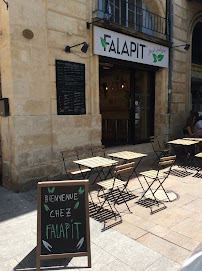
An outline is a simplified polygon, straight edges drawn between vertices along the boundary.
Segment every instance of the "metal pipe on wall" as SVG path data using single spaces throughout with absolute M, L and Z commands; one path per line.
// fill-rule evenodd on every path
M 168 108 L 167 113 L 170 114 L 171 110 L 171 102 L 172 84 L 172 78 L 173 60 L 173 50 L 171 46 L 169 49 L 169 61 L 168 78 Z M 171 0 L 166 0 L 167 12 L 169 12 L 168 21 L 169 19 L 169 40 L 171 43 L 172 45 L 173 41 L 173 1 Z

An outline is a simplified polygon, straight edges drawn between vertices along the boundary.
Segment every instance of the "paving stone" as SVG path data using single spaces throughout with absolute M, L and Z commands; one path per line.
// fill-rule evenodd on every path
M 165 257 L 163 257 L 161 258 L 153 264 L 143 271 L 163 271 L 161 270 L 166 271 L 178 271 L 180 266 L 181 265 Z
M 200 198 L 193 200 L 192 201 L 188 203 L 184 206 L 182 207 L 184 208 L 188 210 L 189 210 L 202 214 L 202 207 L 201 209 L 202 203 L 202 199 Z
M 143 270 L 148 266 L 154 262 L 162 256 L 158 253 L 149 249 L 130 238 L 127 237 L 114 230 L 109 231 L 111 232 L 104 232 L 103 235 L 98 237 L 94 239 L 94 242 L 104 249 L 106 251 L 115 257 L 122 260 L 124 262 L 133 269 L 133 266 L 136 266 L 137 270 Z
M 134 270 L 138 271 L 134 265 L 134 268 L 132 268 L 128 266 L 120 260 L 116 259 L 116 260 L 104 267 L 105 268 L 100 269 L 100 271 L 123 271 L 121 270 L 126 271 L 134 271 Z
M 156 236 L 149 233 L 141 237 L 136 241 L 138 241 L 142 244 L 155 251 L 176 262 L 181 264 L 190 254 L 190 251 L 187 250 L 178 246 L 163 239 L 157 236 Z
M 147 233 L 147 232 L 137 227 L 130 223 L 126 222 L 122 223 L 114 227 L 113 228 L 121 233 L 126 235 L 131 238 L 136 239 L 140 237 L 141 236 L 142 236 Z
M 116 258 L 112 255 L 108 253 L 103 249 L 99 247 L 99 246 L 95 244 L 91 244 L 91 253 L 92 265 L 92 269 L 96 271 L 106 267 L 109 263 L 113 262 Z M 71 263 L 75 268 L 79 267 L 79 270 L 86 270 L 87 264 L 87 257 L 74 257 L 76 258 L 72 258 Z M 86 268 L 81 268 L 84 267 Z
M 196 221 L 196 223 L 202 222 L 202 213 L 200 213 L 192 211 L 193 212 L 189 215 L 189 219 L 190 218 Z
M 18 267 L 18 263 L 13 257 L 12 259 L 6 260 L 2 262 L 0 262 L 0 271 L 11 271 L 16 270 L 17 265 Z
M 170 230 L 166 228 L 159 225 L 155 225 L 155 226 L 150 228 L 149 231 L 150 232 L 160 237 L 162 237 L 170 232 Z
M 149 221 L 145 219 L 141 218 L 137 216 L 131 215 L 126 215 L 128 216 L 124 216 L 123 219 L 124 220 L 146 231 L 148 231 L 152 228 L 156 226 L 156 224 L 151 222 L 152 221 Z
M 197 222 L 196 224 L 196 221 L 192 219 L 188 218 L 184 220 L 172 227 L 171 229 L 177 232 L 193 239 L 200 242 L 202 241 L 202 222 Z
M 192 251 L 201 243 L 197 241 L 192 239 L 177 232 L 173 231 L 169 231 L 169 233 L 165 235 L 164 234 L 164 239 L 165 239 L 171 242 L 188 250 Z

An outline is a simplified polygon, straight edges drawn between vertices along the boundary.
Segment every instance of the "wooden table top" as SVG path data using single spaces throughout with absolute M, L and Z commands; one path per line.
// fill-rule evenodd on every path
M 202 152 L 195 155 L 195 156 L 199 158 L 202 158 Z
M 168 144 L 177 144 L 186 146 L 195 144 L 199 143 L 199 141 L 193 140 L 178 139 L 170 141 L 169 140 Z
M 119 162 L 111 159 L 110 159 L 102 157 L 97 156 L 95 157 L 87 158 L 79 160 L 73 161 L 75 163 L 80 165 L 85 166 L 92 169 L 95 168 L 99 167 L 110 166 L 114 165 L 118 163 Z
M 200 141 L 198 142 L 202 141 L 202 138 L 183 138 L 183 140 L 187 140 L 196 141 Z
M 143 157 L 147 156 L 147 154 L 138 153 L 129 151 L 121 151 L 123 152 L 118 152 L 110 154 L 108 154 L 108 156 L 118 158 L 124 159 L 126 160 L 130 160 Z

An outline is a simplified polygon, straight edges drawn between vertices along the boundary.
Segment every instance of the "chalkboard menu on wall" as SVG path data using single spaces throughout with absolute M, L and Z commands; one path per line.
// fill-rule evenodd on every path
M 89 258 L 88 264 L 91 265 L 90 252 L 89 214 L 88 211 L 88 180 L 80 180 L 78 181 L 68 181 L 46 182 L 38 183 L 38 208 L 37 218 L 38 222 L 37 235 L 37 258 L 38 268 L 40 265 L 40 260 L 44 259 L 57 258 L 74 257 L 74 255 L 79 256 L 88 256 Z
M 85 64 L 66 61 L 60 60 L 56 60 L 56 78 L 57 100 L 57 111 L 58 115 L 75 115 L 86 114 L 85 99 Z

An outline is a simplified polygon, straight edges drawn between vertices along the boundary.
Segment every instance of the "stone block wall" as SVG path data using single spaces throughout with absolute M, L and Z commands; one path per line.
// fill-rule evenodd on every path
M 14 190 L 26 189 L 31 183 L 35 184 L 39 180 L 46 179 L 63 173 L 62 162 L 60 155 L 60 150 L 71 149 L 81 146 L 87 149 L 89 145 L 100 144 L 101 136 L 101 117 L 99 113 L 99 87 L 98 83 L 99 73 L 97 56 L 92 56 L 92 41 L 91 32 L 86 27 L 86 23 L 91 17 L 91 1 L 75 0 L 63 0 L 59 1 L 51 0 L 39 0 L 29 1 L 19 0 L 10 2 L 8 12 L 1 4 L 1 26 L 4 33 L 0 39 L 1 67 L 3 97 L 8 97 L 10 106 L 10 116 L 2 118 L 1 127 L 3 161 L 3 184 Z M 57 115 L 55 63 L 55 59 L 84 63 L 86 75 L 86 115 L 78 116 Z M 82 53 L 79 46 L 71 49 L 72 53 L 67 54 L 64 50 L 67 45 L 71 46 L 85 41 L 91 44 L 87 54 Z M 21 33 L 26 29 L 31 30 L 34 35 L 33 39 L 26 39 Z
M 188 51 L 185 51 L 183 46 L 179 47 L 173 48 L 173 60 L 172 83 L 171 112 L 170 121 L 170 133 L 174 135 L 182 135 L 182 128 L 184 127 L 186 119 L 188 116 L 191 109 L 191 66 L 192 43 L 192 33 L 194 25 L 193 21 L 196 16 L 202 11 L 202 6 L 199 2 L 195 1 L 177 0 L 173 0 L 173 46 L 189 43 L 191 46 Z

